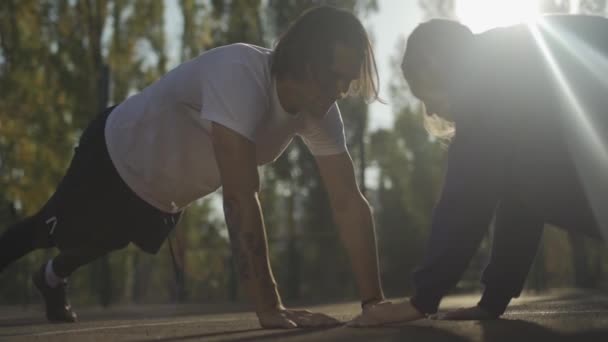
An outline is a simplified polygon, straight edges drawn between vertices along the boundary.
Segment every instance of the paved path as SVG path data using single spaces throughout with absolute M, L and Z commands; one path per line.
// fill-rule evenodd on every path
M 526 296 L 515 301 L 501 320 L 485 322 L 472 321 L 458 322 L 424 320 L 374 329 L 356 329 L 343 326 L 321 330 L 261 330 L 253 313 L 240 312 L 237 305 L 201 305 L 117 307 L 105 310 L 95 309 L 79 311 L 81 322 L 77 324 L 47 324 L 38 308 L 25 309 L 21 308 L 0 307 L 0 341 L 157 341 L 346 341 L 350 342 L 367 341 L 486 341 L 490 342 L 559 341 L 585 342 L 589 341 L 608 342 L 608 294 L 567 290 L 541 296 Z M 357 302 L 309 307 L 309 308 L 330 314 L 344 321 L 351 319 L 359 312 Z M 453 308 L 474 304 L 478 296 L 452 296 L 443 301 L 442 308 Z

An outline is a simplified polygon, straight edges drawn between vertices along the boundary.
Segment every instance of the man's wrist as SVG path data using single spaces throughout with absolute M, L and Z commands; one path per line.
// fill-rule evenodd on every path
M 256 308 L 255 312 L 259 315 L 261 314 L 275 312 L 285 310 L 285 308 L 282 303 L 277 303 L 279 304 L 265 305 L 259 305 Z
M 248 284 L 254 287 L 249 295 L 253 296 L 251 298 L 255 306 L 255 311 L 258 313 L 270 312 L 274 312 L 284 310 L 284 308 L 281 297 L 279 293 L 275 282 L 273 280 L 271 281 L 258 282 L 257 284 Z M 254 290 L 256 286 L 258 290 Z
M 361 308 L 364 309 L 368 306 L 371 305 L 376 304 L 384 300 L 385 299 L 381 296 L 377 296 L 371 298 L 365 299 L 361 301 Z

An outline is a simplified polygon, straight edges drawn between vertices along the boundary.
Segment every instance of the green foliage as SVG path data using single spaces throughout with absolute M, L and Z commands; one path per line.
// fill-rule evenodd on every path
M 420 108 L 415 109 L 405 106 L 395 111 L 395 122 L 392 129 L 375 131 L 371 136 L 370 151 L 373 167 L 377 168 L 378 174 L 375 203 L 378 239 L 384 285 L 388 294 L 397 295 L 410 288 L 410 275 L 417 263 L 421 260 L 430 223 L 431 212 L 438 194 L 445 156 L 445 151 L 439 142 L 432 141 L 422 126 L 423 114 Z M 402 94 L 406 90 L 394 83 L 393 91 Z
M 103 81 L 108 63 L 113 76 L 114 97 L 119 102 L 130 92 L 146 85 L 165 71 L 164 32 L 162 27 L 164 8 L 162 2 L 132 1 L 10 1 L 0 3 L 0 86 L 2 90 L 0 105 L 0 186 L 3 202 L 15 203 L 20 217 L 32 214 L 48 199 L 64 172 L 81 131 L 92 117 L 107 105 L 108 95 Z M 99 283 L 104 293 L 100 298 L 103 303 L 114 298 L 109 268 L 113 263 L 113 257 L 92 265 L 93 271 L 81 271 L 72 279 L 75 284 L 84 283 L 93 290 L 98 289 L 90 283 Z M 3 284 L 12 284 L 15 289 L 29 289 L 29 274 L 42 263 L 38 252 L 19 261 L 19 276 L 13 274 L 15 281 L 3 281 Z M 158 58 L 152 67 L 143 64 L 150 54 L 155 54 Z M 146 55 L 135 45 L 149 44 Z M 5 279 L 13 279 L 8 270 L 1 275 Z M 116 24 L 110 29 L 110 12 Z M 30 298 L 32 294 L 30 290 L 21 297 Z M 104 33 L 109 39 L 114 44 L 107 44 Z M 84 281 L 90 275 L 92 280 Z

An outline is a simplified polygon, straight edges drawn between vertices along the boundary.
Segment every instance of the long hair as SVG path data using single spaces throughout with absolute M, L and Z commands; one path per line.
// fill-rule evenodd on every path
M 378 99 L 379 92 L 378 87 L 379 79 L 374 54 L 367 33 L 358 18 L 349 11 L 329 6 L 319 6 L 309 9 L 300 15 L 279 38 L 275 46 L 272 60 L 271 71 L 272 75 L 278 78 L 289 77 L 296 79 L 303 79 L 309 67 L 316 71 L 322 70 L 324 66 L 329 66 L 332 62 L 334 45 L 339 42 L 359 52 L 362 61 L 359 77 L 352 83 L 351 93 L 362 95 L 366 100 L 371 101 Z

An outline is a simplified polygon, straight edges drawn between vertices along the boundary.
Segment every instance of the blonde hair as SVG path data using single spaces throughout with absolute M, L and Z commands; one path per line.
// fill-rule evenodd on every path
M 455 126 L 454 122 L 445 119 L 441 117 L 436 114 L 429 115 L 425 114 L 423 124 L 426 131 L 432 136 L 438 139 L 442 145 L 448 145 L 451 141 L 455 134 Z

